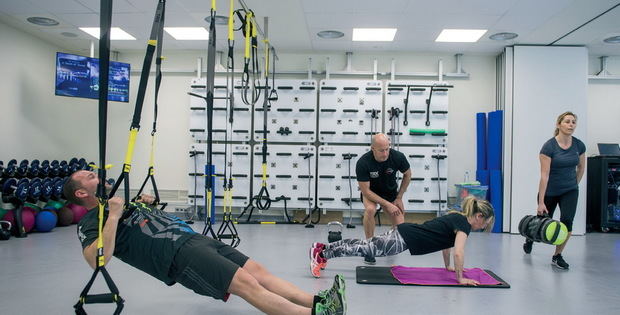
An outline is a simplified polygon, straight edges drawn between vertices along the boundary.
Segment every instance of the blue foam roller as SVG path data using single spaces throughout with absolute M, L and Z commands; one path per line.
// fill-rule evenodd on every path
M 477 170 L 476 173 L 476 180 L 480 182 L 481 185 L 489 186 L 489 170 Z
M 206 182 L 210 180 L 212 193 L 211 204 L 211 216 L 210 218 L 211 224 L 215 224 L 215 165 L 207 165 L 209 164 L 205 165 L 205 185 L 207 184 Z M 205 194 L 205 202 L 207 202 L 207 197 Z M 206 207 L 204 211 L 207 211 Z
M 502 163 L 501 156 L 502 158 L 502 141 L 503 119 L 502 120 L 503 112 L 501 111 L 495 111 L 489 113 L 488 125 L 487 152 L 488 150 L 487 162 L 489 170 L 500 170 Z
M 495 223 L 492 232 L 497 233 L 501 233 L 503 229 L 503 196 L 502 175 L 501 170 L 490 170 L 490 174 L 489 178 L 490 180 L 489 191 L 490 201 L 493 206 L 495 214 Z
M 486 152 L 487 144 L 487 122 L 486 113 L 477 113 L 476 115 L 477 149 L 477 170 L 483 170 L 487 169 L 487 150 Z

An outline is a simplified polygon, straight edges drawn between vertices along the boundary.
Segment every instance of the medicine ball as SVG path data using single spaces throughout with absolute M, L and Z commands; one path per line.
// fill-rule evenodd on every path
M 82 218 L 88 211 L 88 209 L 82 206 L 75 204 L 68 204 L 68 206 L 73 212 L 73 223 L 75 224 L 79 222 Z
M 43 210 L 36 216 L 35 223 L 35 227 L 37 231 L 42 232 L 49 232 L 56 227 L 57 221 L 57 216 L 55 212 L 47 210 Z
M 73 212 L 70 207 L 64 206 L 58 212 L 58 223 L 57 221 L 58 226 L 67 226 L 72 224 L 73 222 L 74 216 Z

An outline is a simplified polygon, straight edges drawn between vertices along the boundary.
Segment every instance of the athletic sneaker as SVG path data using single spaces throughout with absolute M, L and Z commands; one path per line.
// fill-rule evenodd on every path
M 344 279 L 342 275 L 335 275 L 334 283 L 331 289 L 327 290 L 327 293 L 323 299 L 323 303 L 332 307 L 333 313 L 326 313 L 329 314 L 336 314 L 341 315 L 346 314 L 346 305 L 345 288 L 345 284 Z
M 374 256 L 365 256 L 364 259 L 364 263 L 370 265 L 375 265 L 376 263 L 376 258 L 375 260 Z
M 533 244 L 534 242 L 532 240 L 528 239 L 526 239 L 525 243 L 523 245 L 523 249 L 526 254 L 530 254 L 532 250 Z
M 322 250 L 321 248 L 311 247 L 309 251 L 310 257 L 310 269 L 312 274 L 315 278 L 319 278 L 320 276 L 321 271 L 321 267 L 326 265 L 327 260 L 325 258 L 321 257 Z
M 323 243 L 316 242 L 312 244 L 312 248 L 317 248 L 321 250 L 322 252 L 326 247 L 327 246 Z M 327 262 L 327 260 L 323 260 L 325 261 L 320 264 L 320 269 L 323 270 L 325 270 Z M 311 256 L 310 258 L 312 258 Z
M 314 314 L 319 315 L 342 315 L 346 314 L 342 307 L 342 305 L 330 299 L 331 300 L 326 300 L 321 302 L 317 302 L 315 305 L 314 310 Z
M 569 269 L 569 265 L 563 258 L 561 254 L 557 254 L 552 257 L 552 265 L 560 269 L 564 269 L 565 270 Z
M 334 279 L 334 283 L 330 289 L 323 290 L 318 292 L 317 296 L 323 300 L 327 300 L 332 291 L 340 291 L 344 302 L 344 296 L 345 284 L 344 279 L 342 275 L 336 275 Z M 344 304 L 346 309 L 346 301 Z

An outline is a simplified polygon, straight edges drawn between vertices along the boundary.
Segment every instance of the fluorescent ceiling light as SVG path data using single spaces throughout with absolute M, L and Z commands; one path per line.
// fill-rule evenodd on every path
M 131 35 L 120 28 L 118 27 L 112 27 L 111 30 L 110 40 L 136 40 L 136 38 Z M 80 27 L 79 29 L 98 39 L 100 38 L 100 31 L 99 27 Z
M 440 34 L 435 41 L 438 42 L 475 42 L 479 40 L 488 30 L 464 29 L 444 29 Z
M 354 28 L 353 32 L 352 41 L 393 41 L 397 30 L 396 28 Z
M 164 30 L 170 35 L 177 40 L 208 40 L 209 34 L 207 30 L 203 27 L 165 27 Z

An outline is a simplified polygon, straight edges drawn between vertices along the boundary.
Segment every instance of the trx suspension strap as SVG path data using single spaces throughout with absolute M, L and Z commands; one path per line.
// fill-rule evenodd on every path
M 270 93 L 266 92 L 271 88 L 275 88 L 269 86 L 269 72 L 270 50 L 273 54 L 275 59 L 275 49 L 270 46 L 267 34 L 268 34 L 267 23 L 265 23 L 264 39 L 265 49 L 265 55 L 264 86 L 265 92 L 263 95 L 263 130 L 260 132 L 263 134 L 261 155 L 262 157 L 262 177 L 261 188 L 259 192 L 256 196 L 251 197 L 250 201 L 238 217 L 239 220 L 249 208 L 251 210 L 245 223 L 250 223 L 253 210 L 256 208 L 260 210 L 268 210 L 270 207 L 272 202 L 284 201 L 284 214 L 287 221 L 286 223 L 291 223 L 291 219 L 288 215 L 287 208 L 287 200 L 291 198 L 283 196 L 283 195 L 272 200 L 267 189 L 267 141 L 267 115 L 270 105 L 270 97 L 273 99 L 277 99 L 277 93 Z M 249 18 L 251 12 L 249 10 L 245 23 L 255 23 Z M 257 34 L 255 29 L 253 35 Z M 267 222 L 271 224 L 276 222 Z M 247 36 L 246 38 L 246 45 L 247 43 Z
M 256 202 L 258 210 L 266 210 L 270 208 L 271 201 L 269 193 L 267 189 L 267 118 L 269 107 L 269 98 L 267 94 L 269 87 L 269 63 L 270 53 L 269 40 L 267 37 L 267 25 L 265 25 L 265 36 L 264 40 L 265 48 L 265 66 L 264 70 L 265 86 L 265 91 L 263 101 L 263 128 L 262 135 L 263 133 L 262 150 L 262 176 L 261 189 L 257 196 Z
M 115 193 L 120 186 L 120 184 L 124 182 L 125 205 L 127 206 L 130 200 L 129 195 L 130 191 L 129 178 L 136 139 L 140 128 L 140 123 L 142 110 L 147 87 L 152 60 L 156 49 L 163 25 L 163 21 L 165 4 L 165 0 L 159 0 L 156 11 L 143 63 L 136 102 L 131 125 L 129 131 L 129 139 L 122 172 L 109 195 L 113 197 Z M 131 214 L 132 210 L 127 208 L 123 216 L 125 218 Z
M 156 60 L 155 58 L 156 66 L 155 91 L 154 100 L 154 113 L 153 124 L 151 134 L 151 144 L 150 161 L 147 175 L 139 190 L 134 198 L 134 200 L 140 197 L 146 185 L 150 180 L 155 196 L 154 205 L 160 205 L 160 198 L 154 175 L 155 136 L 157 129 L 158 105 L 158 95 L 162 79 L 161 66 L 163 59 L 162 55 L 163 39 L 163 27 L 165 23 L 165 5 L 164 5 L 161 12 L 160 25 L 158 30 L 157 39 L 158 39 L 156 51 Z M 167 206 L 167 203 L 161 203 L 161 211 Z
M 211 0 L 211 19 L 209 27 L 209 36 L 207 54 L 206 97 L 192 93 L 188 93 L 192 96 L 199 97 L 206 101 L 207 109 L 207 163 L 205 167 L 205 192 L 206 190 L 205 207 L 206 212 L 205 219 L 205 227 L 202 234 L 213 238 L 217 238 L 213 227 L 213 221 L 212 216 L 214 196 L 213 195 L 213 185 L 215 173 L 214 167 L 212 161 L 212 141 L 213 117 L 214 95 L 215 58 L 216 52 L 216 34 L 215 27 L 216 5 L 216 0 Z
M 232 159 L 233 153 L 232 136 L 230 142 L 228 141 L 229 127 L 231 132 L 233 128 L 234 98 L 234 13 L 233 7 L 234 5 L 234 0 L 230 0 L 230 5 L 228 25 L 228 55 L 226 72 L 227 80 L 227 120 L 225 138 L 225 156 L 223 186 L 224 195 L 223 202 L 223 220 L 218 230 L 217 235 L 218 240 L 222 241 L 229 238 L 231 247 L 236 247 L 240 244 L 240 239 L 232 218 L 232 202 L 233 188 Z
M 99 117 L 99 157 L 100 157 L 98 173 L 99 183 L 97 187 L 98 213 L 98 231 L 96 265 L 95 269 L 90 279 L 80 294 L 79 301 L 73 306 L 77 315 L 85 315 L 87 314 L 83 307 L 84 304 L 107 303 L 116 303 L 116 308 L 113 314 L 117 315 L 121 313 L 124 306 L 124 301 L 119 294 L 119 291 L 105 267 L 103 231 L 104 212 L 107 202 L 107 197 L 105 193 L 106 163 L 107 112 L 109 73 L 109 59 L 110 35 L 112 12 L 112 0 L 101 0 L 100 5 L 100 31 L 101 35 L 99 43 L 100 72 L 98 113 Z M 110 293 L 88 295 L 90 289 L 99 272 L 102 274 L 108 287 Z
M 258 56 L 258 43 L 256 27 L 253 20 L 254 14 L 251 10 L 246 11 L 238 9 L 237 14 L 242 23 L 242 27 L 245 38 L 244 63 L 244 68 L 242 78 L 242 87 L 241 97 L 243 102 L 247 105 L 254 106 L 260 97 L 261 91 L 257 88 L 256 84 L 259 79 L 257 75 L 259 67 Z M 245 11 L 245 16 L 240 13 Z M 252 72 L 250 77 L 250 71 Z

